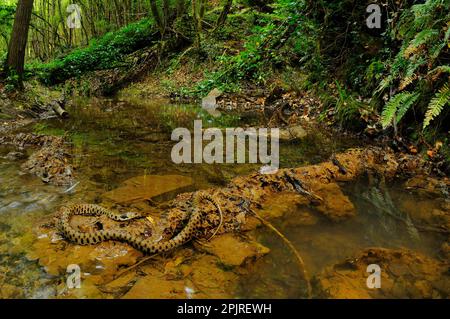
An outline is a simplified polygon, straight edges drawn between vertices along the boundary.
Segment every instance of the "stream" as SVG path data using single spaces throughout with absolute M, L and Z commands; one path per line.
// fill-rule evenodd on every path
M 23 173 L 20 167 L 25 160 L 9 160 L 6 155 L 15 148 L 0 145 L 0 298 L 58 298 L 61 277 L 51 275 L 36 261 L 30 260 L 26 256 L 36 239 L 32 230 L 35 225 L 54 213 L 59 207 L 70 201 L 97 202 L 100 195 L 118 187 L 126 180 L 136 176 L 149 175 L 181 175 L 191 177 L 194 183 L 188 191 L 223 186 L 233 178 L 257 171 L 261 165 L 255 164 L 174 164 L 170 156 L 174 142 L 170 141 L 170 135 L 173 129 L 180 127 L 192 128 L 194 119 L 202 119 L 205 127 L 220 127 L 256 126 L 263 121 L 258 115 L 242 118 L 235 114 L 225 114 L 218 118 L 211 117 L 207 112 L 191 105 L 172 105 L 163 100 L 144 101 L 136 99 L 93 99 L 78 100 L 68 110 L 71 116 L 67 121 L 53 118 L 24 127 L 20 131 L 54 135 L 65 135 L 71 138 L 72 161 L 76 170 L 77 185 L 59 187 L 45 184 L 35 176 Z M 339 223 L 331 222 L 313 209 L 307 213 L 314 222 L 310 225 L 299 223 L 297 218 L 305 213 L 302 208 L 278 207 L 290 212 L 272 222 L 285 235 L 302 254 L 308 273 L 312 276 L 367 247 L 407 248 L 437 259 L 444 236 L 430 232 L 419 232 L 410 221 L 411 206 L 418 210 L 428 211 L 439 206 L 439 200 L 425 200 L 424 205 L 416 206 L 417 196 L 405 190 L 400 183 L 376 184 L 364 177 L 357 181 L 340 186 L 356 208 L 358 217 Z M 260 227 L 252 233 L 259 242 L 270 249 L 270 253 L 256 261 L 249 271 L 239 274 L 238 285 L 230 294 L 236 298 L 304 298 L 304 288 L 299 283 L 299 276 L 292 254 L 280 238 L 266 228 Z M 280 149 L 280 164 L 282 168 L 314 164 L 328 160 L 333 153 L 341 152 L 351 147 L 357 147 L 362 142 L 350 137 L 336 138 L 317 129 L 300 141 L 282 143 Z M 87 292 L 83 297 L 94 297 Z M 176 195 L 171 193 L 166 200 Z

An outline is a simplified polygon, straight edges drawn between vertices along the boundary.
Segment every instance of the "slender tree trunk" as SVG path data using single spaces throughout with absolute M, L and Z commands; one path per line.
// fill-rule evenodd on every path
M 200 48 L 201 42 L 201 38 L 200 34 L 201 30 L 199 30 L 199 26 L 200 24 L 198 18 L 199 20 L 198 13 L 198 0 L 192 0 L 191 7 L 192 5 L 192 13 L 193 23 L 196 35 L 195 36 L 195 47 L 198 51 Z
M 180 17 L 185 14 L 185 0 L 177 0 L 176 8 L 177 10 L 177 17 Z
M 202 26 L 204 16 L 206 9 L 207 1 L 205 0 L 192 0 L 192 11 L 193 19 L 196 35 L 195 46 L 197 50 L 200 50 L 201 46 L 201 42 Z
M 17 7 L 11 36 L 8 50 L 7 63 L 7 68 L 8 72 L 14 69 L 19 77 L 19 89 L 23 89 L 23 82 L 22 84 L 24 69 L 25 53 L 31 17 L 33 6 L 33 0 L 19 0 Z
M 153 16 L 160 30 L 161 36 L 163 36 L 165 31 L 163 21 L 159 12 L 156 2 L 156 0 L 150 0 L 150 5 L 152 13 Z
M 219 29 L 222 25 L 223 26 L 227 18 L 229 12 L 231 8 L 233 1 L 234 0 L 227 0 L 219 17 L 217 21 L 215 30 Z
M 168 28 L 169 24 L 169 15 L 170 5 L 169 0 L 163 0 L 163 16 L 164 30 L 166 30 Z

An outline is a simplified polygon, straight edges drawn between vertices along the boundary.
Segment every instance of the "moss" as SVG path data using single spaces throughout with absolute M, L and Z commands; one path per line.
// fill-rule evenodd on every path
M 50 127 L 48 124 L 42 123 L 36 123 L 33 128 L 33 131 L 37 134 L 55 136 L 63 136 L 65 133 L 66 132 L 62 129 Z

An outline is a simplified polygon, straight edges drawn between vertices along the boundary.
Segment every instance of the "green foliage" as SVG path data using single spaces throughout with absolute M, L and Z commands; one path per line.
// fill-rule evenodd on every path
M 9 34 L 12 27 L 15 11 L 15 6 L 2 4 L 0 6 L 0 27 L 1 25 L 0 32 L 0 54 L 2 51 L 6 52 L 8 46 Z
M 418 100 L 419 94 L 415 93 L 404 92 L 394 95 L 389 101 L 384 108 L 381 117 L 381 123 L 383 126 L 385 128 L 391 125 L 394 119 L 398 123 L 412 105 Z
M 359 122 L 360 115 L 360 111 L 363 107 L 363 103 L 352 96 L 352 94 L 342 87 L 338 81 L 336 81 L 336 85 L 338 92 L 338 99 L 336 105 L 336 117 L 341 126 L 344 126 L 350 128 L 357 126 Z
M 450 88 L 448 84 L 444 84 L 444 86 L 436 93 L 435 97 L 432 98 L 428 106 L 423 125 L 424 130 L 430 123 L 433 119 L 437 117 L 443 110 L 444 106 L 449 104 L 450 100 Z
M 273 69 L 278 66 L 288 64 L 297 57 L 296 53 L 302 51 L 308 44 L 306 35 L 303 40 L 292 43 L 292 35 L 297 34 L 298 24 L 300 20 L 300 8 L 303 1 L 288 1 L 282 0 L 276 2 L 276 9 L 272 15 L 251 13 L 255 18 L 254 26 L 251 30 L 251 36 L 248 36 L 244 45 L 244 49 L 235 55 L 225 55 L 220 57 L 216 60 L 218 64 L 218 69 L 205 75 L 206 79 L 198 84 L 194 91 L 195 94 L 202 95 L 209 91 L 215 87 L 227 92 L 232 92 L 239 89 L 239 83 L 245 81 L 263 85 L 272 73 Z M 296 51 L 291 51 L 294 46 Z
M 18 88 L 20 85 L 20 78 L 16 71 L 14 70 L 9 70 L 8 74 L 6 78 L 6 83 L 5 87 L 6 91 L 11 92 Z
M 28 65 L 28 68 L 35 73 L 41 81 L 47 84 L 55 84 L 60 83 L 70 78 L 81 75 L 89 71 L 114 68 L 122 64 L 124 56 L 150 44 L 154 30 L 152 21 L 148 19 L 144 19 L 136 23 L 133 23 L 115 32 L 108 33 L 99 39 L 91 41 L 90 45 L 85 48 L 79 48 L 62 58 L 56 59 L 49 63 L 43 64 Z
M 389 126 L 396 114 L 396 122 L 400 121 L 409 108 L 416 104 L 418 113 L 423 115 L 419 105 L 426 105 L 428 100 L 428 104 L 423 125 L 424 130 L 430 124 L 431 120 L 441 114 L 443 106 L 447 103 L 448 93 L 445 89 L 449 86 L 442 86 L 442 81 L 446 81 L 446 75 L 450 70 L 449 65 L 442 65 L 442 58 L 449 55 L 450 19 L 450 0 L 428 0 L 421 4 L 414 5 L 403 11 L 399 20 L 390 31 L 392 39 L 401 39 L 401 45 L 399 51 L 392 59 L 388 59 L 386 63 L 389 67 L 384 75 L 376 92 L 378 94 L 383 93 L 388 89 L 400 92 L 393 96 L 383 108 L 381 123 L 384 127 Z M 415 103 L 420 94 L 423 103 Z M 412 86 L 416 93 L 410 93 Z M 433 100 L 428 99 L 434 95 Z M 437 90 L 442 87 L 441 92 Z

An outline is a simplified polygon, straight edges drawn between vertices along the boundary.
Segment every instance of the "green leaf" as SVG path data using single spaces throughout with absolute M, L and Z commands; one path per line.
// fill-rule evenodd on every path
M 400 121 L 403 116 L 405 115 L 408 110 L 416 101 L 419 96 L 419 93 L 402 92 L 393 96 L 385 106 L 382 113 L 381 118 L 381 123 L 384 129 L 391 125 L 396 115 L 397 115 L 396 122 Z
M 423 125 L 423 129 L 425 129 L 428 125 L 429 127 L 430 122 L 439 115 L 442 111 L 445 105 L 447 105 L 450 101 L 450 87 L 446 83 L 436 94 L 434 98 L 432 98 L 428 106 L 428 107 L 427 111 L 425 115 L 425 119 Z

